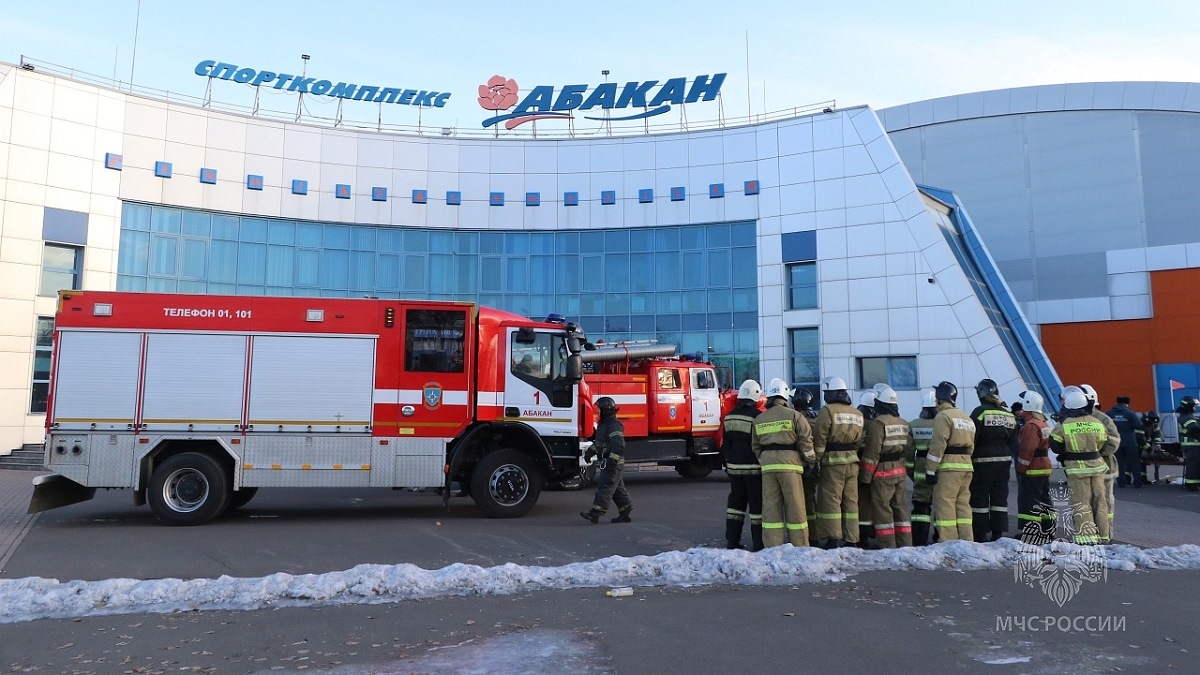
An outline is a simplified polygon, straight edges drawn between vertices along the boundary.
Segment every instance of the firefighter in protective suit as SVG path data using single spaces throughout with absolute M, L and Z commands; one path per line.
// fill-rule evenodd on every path
M 925 470 L 926 459 L 933 430 L 933 420 L 937 413 L 935 395 L 932 389 L 923 394 L 922 407 L 919 417 L 910 421 L 909 426 L 914 438 L 913 453 L 906 458 L 906 467 L 913 484 L 911 521 L 913 546 L 924 546 L 928 544 L 932 519 L 933 488 L 927 481 Z
M 981 404 L 970 413 L 975 425 L 974 451 L 972 456 L 973 472 L 970 487 L 970 503 L 972 512 L 974 542 L 998 541 L 1008 530 L 1008 497 L 1012 458 L 1016 453 L 1018 442 L 1016 417 L 1000 398 L 996 381 L 986 378 L 979 381 L 975 389 Z
M 1107 440 L 1101 450 L 1107 469 L 1105 476 L 1105 492 L 1108 504 L 1109 535 L 1115 530 L 1115 483 L 1120 471 L 1117 456 L 1120 445 L 1120 432 L 1115 422 L 1104 412 L 1100 409 L 1098 395 L 1095 389 L 1091 385 L 1081 384 L 1078 388 L 1082 390 L 1088 401 L 1087 411 L 1104 425 L 1107 436 Z
M 860 480 L 868 487 L 875 535 L 879 548 L 893 548 L 912 545 L 912 529 L 909 513 L 905 457 L 913 453 L 914 441 L 908 422 L 899 417 L 897 395 L 889 386 L 875 390 L 874 418 L 866 423 L 864 452 L 860 461 Z
M 607 511 L 610 501 L 614 502 L 618 508 L 618 515 L 609 521 L 615 523 L 631 523 L 630 513 L 633 507 L 623 482 L 623 474 L 625 442 L 623 425 L 617 418 L 618 407 L 612 398 L 606 396 L 597 400 L 596 405 L 600 419 L 592 439 L 593 443 L 589 451 L 599 457 L 598 471 L 595 478 L 596 490 L 593 504 L 589 510 L 580 512 L 580 516 L 594 524 L 598 523 L 599 518 Z
M 762 484 L 763 544 L 768 547 L 782 545 L 785 541 L 795 546 L 808 546 L 808 526 L 801 477 L 805 466 L 815 463 L 811 429 L 806 417 L 788 406 L 791 390 L 787 383 L 777 378 L 771 381 L 765 393 L 768 398 L 766 410 L 755 419 L 752 428 L 751 444 L 762 470 Z
M 957 387 L 946 380 L 936 385 L 937 414 L 934 419 L 930 446 L 926 458 L 926 480 L 933 488 L 935 523 L 940 541 L 959 540 L 973 541 L 973 525 L 969 488 L 973 470 L 971 458 L 974 449 L 975 425 L 971 418 L 956 407 Z
M 859 469 L 858 476 L 859 484 L 858 491 L 860 504 L 858 522 L 859 537 L 858 546 L 865 550 L 880 548 L 874 540 L 875 537 L 871 491 L 862 471 L 862 459 L 866 444 L 866 429 L 871 420 L 875 420 L 876 414 L 875 402 L 877 394 L 887 384 L 877 383 L 869 390 L 863 392 L 859 397 L 856 409 L 863 414 L 864 424 L 864 431 L 862 439 L 858 442 L 857 451 L 859 462 Z
M 1043 412 L 1044 398 L 1036 392 L 1027 390 L 1018 395 L 1017 402 L 1021 404 L 1023 422 L 1019 428 L 1019 445 L 1016 469 L 1018 484 L 1018 517 L 1021 539 L 1024 543 L 1039 545 L 1053 539 L 1056 528 L 1056 516 L 1049 492 L 1049 484 L 1053 466 L 1049 456 L 1049 441 L 1051 429 Z
M 823 397 L 826 404 L 819 412 L 813 426 L 813 441 L 820 472 L 817 499 L 817 535 L 820 547 L 831 548 L 846 545 L 857 545 L 859 540 L 858 519 L 858 460 L 857 447 L 863 436 L 864 420 L 862 413 L 853 407 L 846 383 L 841 377 L 829 377 L 823 383 Z
M 748 379 L 739 387 L 737 405 L 727 413 L 722 423 L 723 427 L 722 453 L 730 483 L 730 493 L 727 501 L 726 522 L 726 549 L 740 549 L 744 522 L 749 514 L 753 552 L 763 549 L 762 524 L 762 472 L 757 458 L 751 447 L 753 422 L 760 414 L 758 402 L 762 395 L 762 388 L 756 380 Z
M 1184 483 L 1186 490 L 1194 492 L 1200 489 L 1200 422 L 1196 418 L 1197 399 L 1191 396 L 1184 396 L 1177 408 L 1180 445 L 1185 463 L 1184 470 Z
M 1104 481 L 1108 469 L 1101 451 L 1108 439 L 1104 425 L 1087 411 L 1088 399 L 1079 387 L 1067 387 L 1062 392 L 1062 421 L 1057 424 L 1050 434 L 1050 448 L 1058 457 L 1067 476 L 1075 544 L 1098 544 L 1110 539 L 1109 523 L 1107 515 L 1108 503 Z
M 811 470 L 805 472 L 802 476 L 806 508 L 807 520 L 809 526 L 810 540 L 815 536 L 816 528 L 816 496 L 819 477 L 819 464 L 814 463 Z M 812 409 L 813 397 L 812 392 L 804 388 L 799 388 L 793 396 L 792 403 L 793 407 L 810 421 L 810 426 L 817 415 L 817 411 Z

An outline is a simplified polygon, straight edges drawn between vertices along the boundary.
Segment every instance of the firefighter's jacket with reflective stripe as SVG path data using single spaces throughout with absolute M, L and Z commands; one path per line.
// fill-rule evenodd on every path
M 1052 463 L 1048 455 L 1051 429 L 1045 417 L 1042 413 L 1027 411 L 1022 413 L 1024 420 L 1019 432 L 1020 442 L 1016 469 L 1019 474 L 1024 474 L 1028 476 L 1049 476 L 1052 471 Z
M 727 472 L 731 475 L 751 475 L 761 473 L 758 460 L 752 448 L 752 425 L 761 412 L 754 403 L 739 399 L 737 406 L 729 411 L 723 421 L 723 432 L 722 451 Z
M 1193 413 L 1180 413 L 1177 419 L 1179 430 L 1179 437 L 1181 446 L 1188 447 L 1200 447 L 1200 421 L 1198 421 Z
M 755 456 L 759 458 L 764 451 L 773 450 L 794 450 L 783 454 L 773 453 L 773 462 L 801 466 L 815 461 L 811 428 L 806 417 L 788 406 L 781 398 L 777 403 L 769 405 L 767 409 L 755 418 L 752 427 L 751 447 Z M 767 471 L 772 467 L 763 464 L 762 470 Z
M 919 418 L 909 421 L 909 426 L 914 439 L 913 453 L 906 458 L 906 466 L 910 477 L 916 483 L 922 483 L 926 482 L 925 469 L 925 459 L 928 452 L 933 431 L 933 419 Z
M 867 422 L 865 435 L 866 439 L 864 451 L 860 463 L 859 481 L 865 483 L 869 483 L 876 479 L 882 482 L 903 482 L 906 477 L 905 457 L 912 455 L 915 442 L 908 423 L 899 416 L 885 414 Z
M 1098 410 L 1092 410 L 1091 415 L 1103 424 L 1108 438 L 1100 450 L 1106 464 L 1110 477 L 1115 478 L 1118 471 L 1118 463 L 1116 457 L 1116 453 L 1120 445 L 1120 433 L 1114 421 L 1105 413 Z
M 977 463 L 984 461 L 1010 461 L 1017 450 L 1017 421 L 1015 415 L 990 398 L 970 413 L 976 428 L 974 443 L 973 461 Z
M 839 403 L 831 403 L 821 408 L 813 424 L 813 444 L 817 459 L 824 465 L 852 463 L 858 463 L 857 446 L 863 438 L 864 426 L 864 418 L 861 412 L 849 404 Z
M 623 425 L 614 415 L 606 419 L 602 417 L 594 433 L 592 449 L 601 460 L 609 459 L 624 465 L 625 442 Z
M 1107 466 L 1103 457 L 1103 450 L 1109 442 L 1108 433 L 1102 422 L 1090 415 L 1084 414 L 1079 411 L 1069 411 L 1070 416 L 1055 426 L 1050 435 L 1050 447 L 1058 456 L 1068 477 L 1079 477 L 1107 474 Z
M 931 475 L 943 471 L 974 472 L 971 459 L 974 447 L 975 424 L 966 414 L 950 403 L 943 401 L 937 405 L 938 412 L 933 421 L 933 431 L 926 460 L 926 474 Z

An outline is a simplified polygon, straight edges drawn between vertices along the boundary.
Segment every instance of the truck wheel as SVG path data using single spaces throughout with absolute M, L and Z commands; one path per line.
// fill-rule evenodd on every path
M 147 492 L 147 499 L 153 512 L 158 518 L 171 525 L 196 525 L 205 523 L 220 515 L 230 503 L 229 478 L 221 465 L 211 457 L 203 453 L 189 452 L 170 457 L 154 470 Z
M 534 506 L 540 494 L 542 478 L 532 460 L 527 456 L 515 450 L 503 449 L 486 455 L 473 470 L 471 478 L 471 495 L 485 516 L 492 518 L 510 518 L 523 516 Z
M 678 474 L 687 479 L 700 479 L 705 477 L 711 473 L 712 469 L 712 465 L 707 458 L 700 457 L 692 459 L 688 461 L 675 464 L 675 469 Z
M 226 511 L 231 511 L 243 507 L 251 501 L 258 491 L 258 487 L 251 487 L 231 492 L 230 499 Z

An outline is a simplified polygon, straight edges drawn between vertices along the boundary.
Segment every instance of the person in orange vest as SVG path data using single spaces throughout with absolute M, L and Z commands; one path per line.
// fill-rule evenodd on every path
M 1019 434 L 1019 445 L 1016 469 L 1018 484 L 1018 517 L 1021 541 L 1031 544 L 1041 544 L 1053 540 L 1056 527 L 1056 515 L 1049 493 L 1049 483 L 1053 467 L 1049 455 L 1049 441 L 1051 429 L 1043 412 L 1044 398 L 1036 392 L 1027 390 L 1020 393 L 1017 398 L 1022 407 L 1020 414 L 1023 420 Z
M 940 542 L 959 539 L 973 542 L 973 524 L 969 489 L 973 471 L 971 458 L 974 448 L 975 425 L 969 416 L 956 407 L 957 386 L 945 380 L 935 387 L 937 410 L 926 463 L 927 482 L 933 486 L 935 524 Z

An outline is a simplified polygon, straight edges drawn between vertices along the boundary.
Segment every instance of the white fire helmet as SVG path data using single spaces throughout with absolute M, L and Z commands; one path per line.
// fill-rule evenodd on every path
M 1059 397 L 1060 402 L 1065 405 L 1066 399 L 1069 395 L 1076 393 L 1082 394 L 1086 401 L 1086 395 L 1080 387 L 1074 385 L 1070 385 L 1060 390 Z
M 874 389 L 865 391 L 860 395 L 859 402 L 859 406 L 864 406 L 873 407 L 876 399 L 876 393 Z
M 788 383 L 778 378 L 775 378 L 771 380 L 765 393 L 768 398 L 775 397 L 791 398 L 793 392 Z
M 875 387 L 875 397 L 877 401 L 889 404 L 898 404 L 898 398 L 896 393 L 890 386 L 877 384 Z
M 1033 412 L 1043 412 L 1043 405 L 1044 401 L 1042 396 L 1034 391 L 1027 390 L 1022 392 L 1017 396 L 1016 401 L 1021 404 L 1024 411 Z
M 922 400 L 922 407 L 929 408 L 937 408 L 936 394 L 934 390 L 930 389 L 924 393 Z
M 1095 405 L 1098 405 L 1098 395 L 1095 389 L 1090 384 L 1082 384 L 1078 386 L 1084 393 L 1087 399 Z
M 1087 396 L 1081 388 L 1077 387 L 1069 387 L 1063 391 L 1063 404 L 1064 408 L 1074 410 L 1079 410 L 1083 409 L 1087 406 L 1088 402 Z
M 738 392 L 738 399 L 748 400 L 757 402 L 761 397 L 763 392 L 760 384 L 756 381 L 752 379 L 747 379 L 740 386 Z
M 822 385 L 822 391 L 829 391 L 848 390 L 847 384 L 841 377 L 832 376 L 825 379 Z

